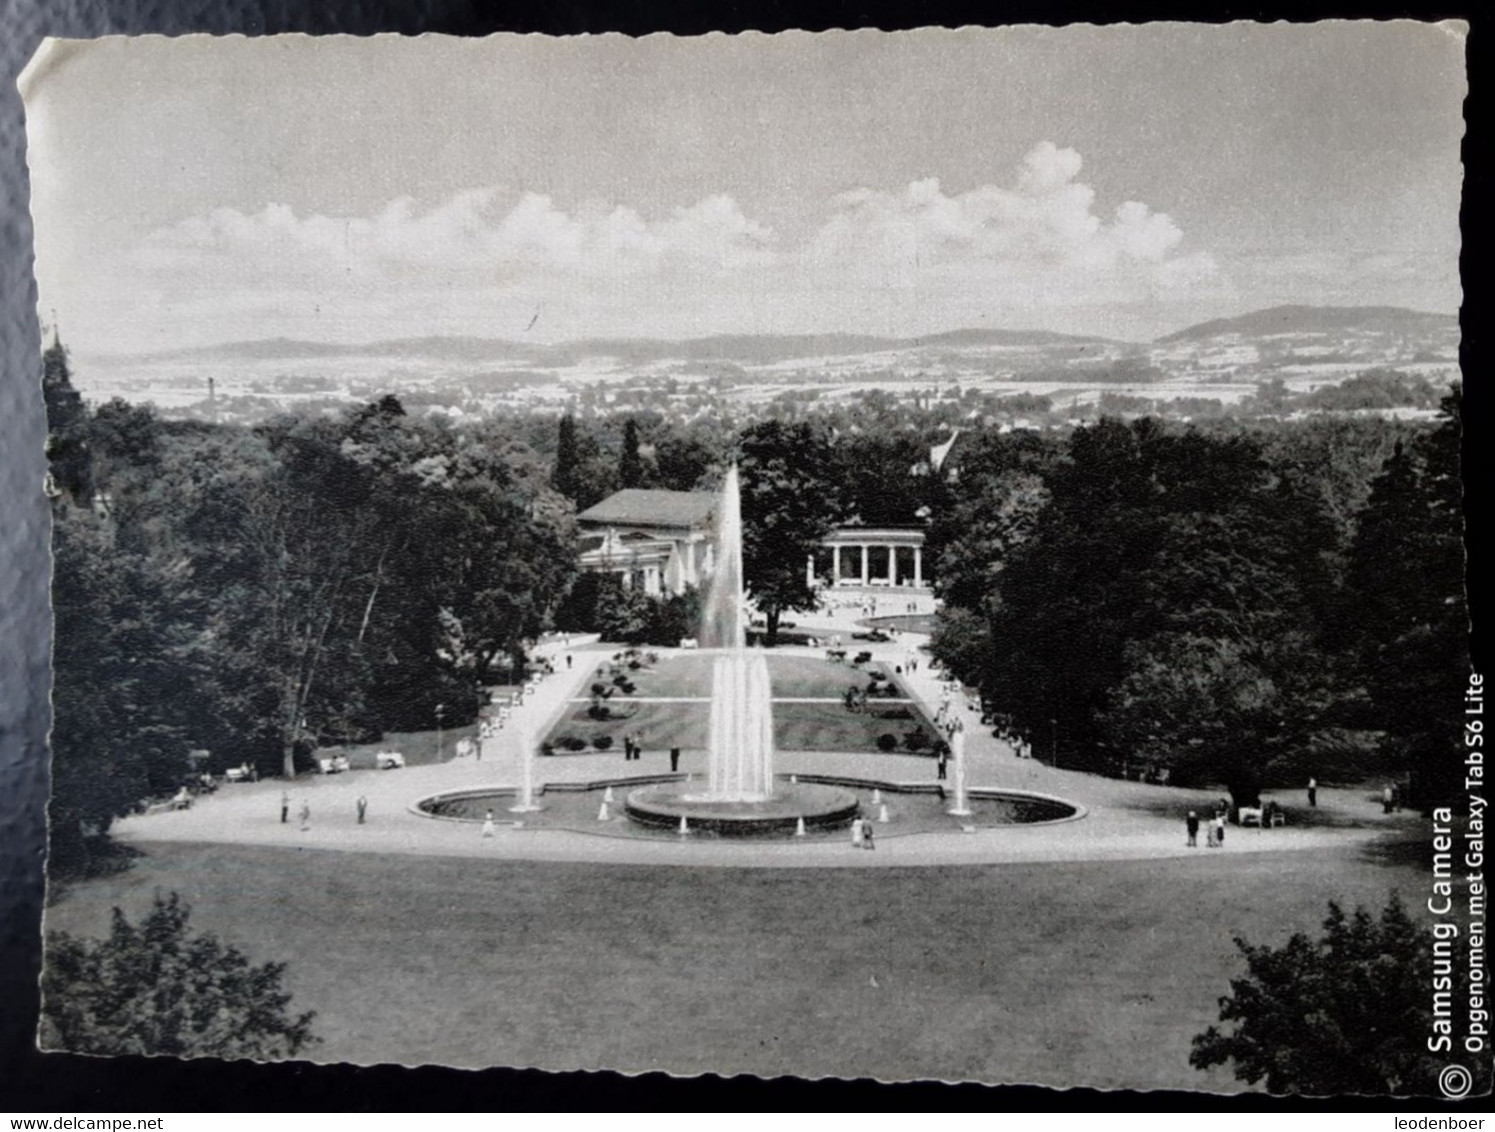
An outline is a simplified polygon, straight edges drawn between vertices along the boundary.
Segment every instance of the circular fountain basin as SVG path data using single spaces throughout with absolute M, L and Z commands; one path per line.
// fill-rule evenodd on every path
M 800 819 L 808 830 L 834 828 L 849 823 L 858 815 L 859 801 L 850 790 L 827 785 L 777 782 L 772 798 L 751 801 L 717 800 L 701 795 L 699 784 L 672 782 L 643 787 L 628 793 L 624 809 L 629 818 L 640 825 L 662 829 L 678 829 L 683 817 L 691 830 L 733 836 L 795 833 Z

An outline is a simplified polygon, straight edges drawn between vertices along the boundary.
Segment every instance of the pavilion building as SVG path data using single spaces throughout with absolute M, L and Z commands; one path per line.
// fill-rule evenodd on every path
M 579 564 L 583 570 L 617 575 L 625 587 L 639 589 L 652 596 L 675 596 L 690 588 L 703 588 L 716 565 L 717 494 L 625 488 L 577 515 L 580 532 Z M 923 557 L 925 534 L 922 527 L 873 527 L 856 525 L 834 528 L 806 563 L 806 582 L 814 588 L 884 588 L 904 590 L 929 590 L 930 580 Z
M 923 557 L 925 533 L 921 527 L 879 527 L 845 526 L 834 529 L 826 536 L 818 552 L 806 559 L 807 582 L 812 586 L 911 589 L 923 590 L 930 587 Z
M 636 489 L 623 489 L 577 515 L 581 538 L 580 567 L 587 571 L 616 574 L 627 588 L 639 588 L 652 596 L 677 595 L 692 587 L 702 587 L 715 566 L 716 493 Z

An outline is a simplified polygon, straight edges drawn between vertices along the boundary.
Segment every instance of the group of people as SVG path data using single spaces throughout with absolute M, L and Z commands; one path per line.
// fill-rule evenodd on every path
M 1225 811 L 1217 809 L 1213 815 L 1206 821 L 1207 847 L 1223 847 L 1225 835 Z M 1197 811 L 1190 810 L 1186 819 L 1187 847 L 1197 847 L 1198 843 L 1197 839 L 1201 824 Z
M 298 813 L 301 831 L 306 832 L 310 829 L 311 811 L 309 800 L 303 798 Z M 360 794 L 355 802 L 356 824 L 365 824 L 369 805 L 366 796 Z M 291 807 L 291 799 L 288 792 L 283 791 L 280 800 L 280 821 L 284 824 L 289 822 Z
M 851 843 L 854 848 L 871 850 L 875 848 L 874 829 L 872 821 L 858 816 L 853 821 L 850 828 L 851 836 Z
M 637 761 L 640 757 L 642 752 L 641 735 L 631 734 L 624 734 L 624 747 L 625 761 Z

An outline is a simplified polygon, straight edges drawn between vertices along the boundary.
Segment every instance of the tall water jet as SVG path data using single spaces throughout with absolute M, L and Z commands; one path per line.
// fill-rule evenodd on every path
M 703 616 L 702 635 L 705 645 L 722 650 L 715 658 L 708 749 L 708 781 L 704 801 L 762 801 L 773 797 L 773 735 L 770 681 L 766 659 L 761 652 L 746 648 L 745 600 L 743 583 L 742 532 L 739 474 L 735 465 L 729 469 L 723 485 L 718 517 L 718 557 Z
M 843 789 L 819 784 L 789 783 L 776 787 L 773 774 L 774 751 L 771 690 L 767 660 L 760 650 L 748 648 L 743 577 L 743 532 L 738 471 L 735 466 L 727 473 L 718 507 L 716 561 L 700 626 L 700 643 L 714 651 L 706 790 L 679 781 L 642 787 L 629 793 L 624 810 L 633 822 L 662 830 L 675 827 L 681 835 L 699 832 L 739 835 L 800 833 L 812 828 L 836 828 L 851 820 L 858 808 L 856 796 Z

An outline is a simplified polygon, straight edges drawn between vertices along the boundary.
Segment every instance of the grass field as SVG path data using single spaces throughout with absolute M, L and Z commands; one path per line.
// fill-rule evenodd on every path
M 192 903 L 194 927 L 217 932 L 259 960 L 287 960 L 294 1008 L 318 1011 L 316 1061 L 427 1063 L 878 1077 L 1230 1090 L 1241 1087 L 1227 1072 L 1200 1073 L 1187 1066 L 1190 1037 L 1216 1019 L 1216 1001 L 1242 967 L 1230 937 L 1240 931 L 1254 942 L 1280 942 L 1294 929 L 1317 931 L 1330 897 L 1379 908 L 1396 887 L 1413 903 L 1426 883 L 1416 864 L 1425 854 L 1374 850 L 1193 857 L 1160 861 L 834 871 L 635 867 L 397 856 L 270 848 L 159 844 L 126 873 L 76 886 L 48 911 L 48 927 L 104 935 L 112 904 L 139 916 L 155 889 L 176 890 Z

